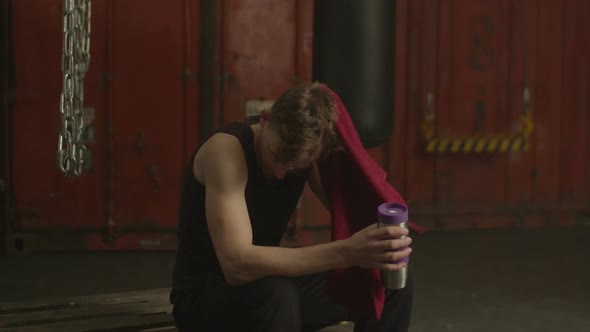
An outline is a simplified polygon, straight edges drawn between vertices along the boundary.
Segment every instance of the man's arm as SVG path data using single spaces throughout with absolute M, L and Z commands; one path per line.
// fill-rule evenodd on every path
M 399 269 L 403 265 L 382 263 L 382 261 L 393 261 L 405 256 L 410 252 L 393 253 L 382 250 L 399 248 L 410 243 L 402 240 L 379 240 L 385 237 L 398 237 L 402 234 L 386 234 L 382 232 L 402 232 L 396 230 L 378 229 L 374 227 L 358 233 L 350 239 L 301 248 L 290 248 L 257 246 L 252 244 L 252 231 L 244 195 L 247 181 L 247 165 L 240 145 L 235 137 L 219 133 L 211 138 L 200 160 L 205 162 L 195 163 L 195 169 L 198 164 L 201 168 L 202 179 L 206 188 L 206 213 L 209 230 L 214 247 L 226 280 L 229 284 L 236 285 L 244 284 L 268 276 L 296 276 L 356 265 L 368 267 L 390 269 Z

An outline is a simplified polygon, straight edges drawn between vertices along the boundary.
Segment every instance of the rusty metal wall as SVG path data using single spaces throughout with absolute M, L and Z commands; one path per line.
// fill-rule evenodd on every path
M 11 162 L 14 172 L 12 180 L 15 190 L 14 213 L 9 221 L 12 234 L 23 232 L 42 232 L 49 229 L 73 228 L 78 229 L 100 229 L 104 222 L 104 166 L 95 161 L 93 171 L 86 176 L 74 182 L 65 180 L 58 171 L 56 161 L 56 139 L 60 124 L 58 120 L 59 98 L 62 77 L 60 69 L 62 44 L 60 43 L 62 10 L 60 1 L 13 1 L 13 29 L 16 77 L 15 102 L 12 121 L 13 135 L 13 153 Z M 92 59 L 94 67 L 87 80 L 87 103 L 102 110 L 102 98 L 96 90 L 101 89 L 101 81 L 98 75 L 102 75 L 100 56 Z M 16 236 L 9 240 L 9 248 L 24 249 L 23 242 L 33 245 L 35 236 L 30 234 L 25 241 L 24 237 Z M 103 150 L 89 143 L 94 160 L 104 160 Z M 98 138 L 105 139 L 99 129 L 104 127 L 102 118 L 98 118 L 94 120 Z M 94 45 L 101 45 L 101 34 L 95 33 Z M 100 16 L 104 13 L 99 6 L 95 6 L 95 15 Z M 95 26 L 96 30 L 101 31 L 100 26 Z
M 311 80 L 313 29 L 313 0 L 170 0 L 164 5 L 158 0 L 94 0 L 90 73 L 86 80 L 86 104 L 94 109 L 95 141 L 87 143 L 92 152 L 92 169 L 79 179 L 65 180 L 55 165 L 59 96 L 61 89 L 61 0 L 18 0 L 13 7 L 17 81 L 13 127 L 15 205 L 11 211 L 9 248 L 16 238 L 25 249 L 59 250 L 78 249 L 103 250 L 158 250 L 174 248 L 177 200 L 182 168 L 195 145 L 215 127 L 234 120 L 245 120 L 247 102 L 272 100 L 294 83 Z M 368 151 L 388 171 L 391 183 L 409 200 L 413 220 L 428 227 L 448 229 L 562 225 L 584 222 L 590 211 L 590 119 L 588 115 L 590 22 L 583 16 L 590 11 L 588 0 L 562 2 L 545 0 L 468 1 L 398 0 L 396 32 L 394 131 L 390 141 Z M 436 115 L 436 132 L 453 136 L 515 132 L 520 122 L 525 81 L 531 90 L 531 108 L 535 125 L 528 151 L 484 154 L 426 154 L 421 128 L 430 93 Z M 293 221 L 300 227 L 310 229 L 328 226 L 328 214 L 307 188 Z M 315 232 L 299 232 L 299 243 L 316 242 Z
M 9 248 L 22 250 L 119 249 L 145 250 L 174 248 L 177 204 L 182 170 L 190 152 L 197 142 L 197 94 L 199 26 L 198 21 L 199 7 L 197 2 L 186 0 L 167 1 L 165 6 L 158 0 L 93 1 L 90 69 L 85 81 L 85 105 L 95 109 L 87 146 L 92 153 L 91 168 L 79 178 L 65 179 L 56 166 L 57 135 L 61 127 L 58 115 L 62 78 L 60 70 L 62 47 L 62 0 L 25 0 L 13 2 L 14 32 L 17 80 L 16 101 L 12 126 L 14 130 L 14 175 L 15 197 L 14 216 L 11 220 Z
M 403 42 L 407 50 L 397 68 L 407 68 L 397 93 L 402 99 L 404 112 L 396 112 L 397 124 L 390 167 L 394 183 L 399 185 L 410 202 L 415 218 L 427 226 L 448 228 L 568 225 L 584 222 L 590 208 L 589 175 L 590 137 L 585 128 L 589 126 L 588 45 L 590 26 L 581 13 L 588 12 L 588 1 L 448 1 L 442 2 L 423 0 L 400 2 L 408 17 L 404 24 L 408 32 L 398 42 Z M 433 93 L 437 131 L 454 136 L 477 134 L 491 135 L 504 132 L 515 132 L 520 122 L 525 79 L 531 90 L 531 106 L 535 127 L 528 151 L 480 155 L 433 155 L 425 153 L 420 128 L 429 93 Z
M 582 221 L 590 208 L 589 177 L 587 173 L 590 144 L 584 130 L 588 125 L 587 49 L 588 23 L 580 15 L 588 5 L 584 0 L 564 3 L 552 1 L 433 1 L 429 0 L 409 1 L 399 0 L 397 4 L 396 86 L 395 129 L 390 142 L 369 150 L 370 154 L 388 170 L 391 181 L 409 201 L 415 220 L 430 228 L 482 228 L 557 225 L 571 225 Z M 251 99 L 273 99 L 290 84 L 309 77 L 310 53 L 305 53 L 313 35 L 311 20 L 302 21 L 300 17 L 313 17 L 312 1 L 222 1 L 219 6 L 221 35 L 219 44 L 220 82 L 217 124 L 244 118 L 244 104 Z M 536 126 L 527 151 L 500 153 L 455 155 L 426 153 L 424 140 L 420 131 L 429 93 L 433 96 L 437 132 L 448 136 L 512 134 L 518 131 L 524 107 L 523 96 L 525 85 L 531 90 L 531 110 Z M 297 218 L 305 226 L 327 225 L 329 216 L 306 189 Z M 305 71 L 298 71 L 302 62 Z

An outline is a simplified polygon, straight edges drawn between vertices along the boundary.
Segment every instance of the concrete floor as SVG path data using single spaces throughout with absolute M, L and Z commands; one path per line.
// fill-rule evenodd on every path
M 573 229 L 531 229 L 476 231 L 441 231 L 428 233 L 414 240 L 412 259 L 416 274 L 416 296 L 411 331 L 416 332 L 446 331 L 485 332 L 509 331 L 513 332 L 524 331 L 547 332 L 551 331 L 584 332 L 590 331 L 590 227 Z M 26 300 L 64 296 L 73 296 L 166 287 L 170 285 L 174 257 L 173 253 L 72 253 L 0 257 L 0 302 Z

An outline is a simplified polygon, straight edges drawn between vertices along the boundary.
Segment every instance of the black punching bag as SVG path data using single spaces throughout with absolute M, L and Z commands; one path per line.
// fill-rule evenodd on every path
M 351 116 L 356 129 L 365 147 L 372 147 L 382 144 L 388 140 L 392 132 L 394 104 L 394 84 L 395 0 L 315 0 L 314 13 L 313 76 L 315 80 L 326 84 L 339 95 Z

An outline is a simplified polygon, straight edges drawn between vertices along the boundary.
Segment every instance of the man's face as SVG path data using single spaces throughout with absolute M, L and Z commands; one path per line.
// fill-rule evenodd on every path
M 270 126 L 266 125 L 261 130 L 258 150 L 260 154 L 259 158 L 262 164 L 262 168 L 265 176 L 281 180 L 286 176 L 288 172 L 295 170 L 295 165 L 278 161 L 277 157 L 281 142 L 279 135 Z

